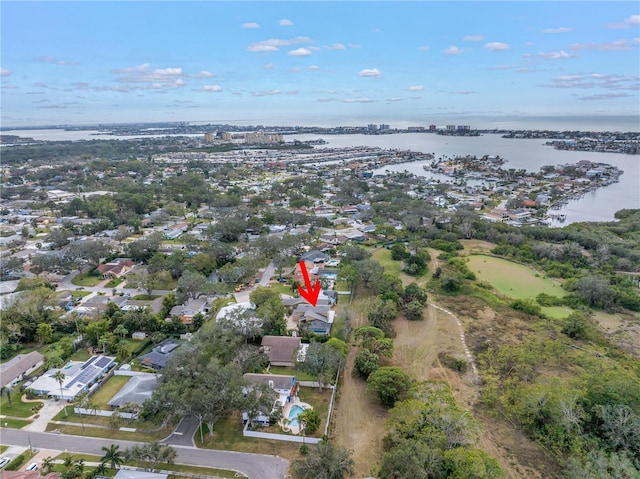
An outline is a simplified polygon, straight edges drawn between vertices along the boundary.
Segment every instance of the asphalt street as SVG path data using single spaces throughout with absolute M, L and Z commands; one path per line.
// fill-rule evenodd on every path
M 286 476 L 289 465 L 288 461 L 282 458 L 274 456 L 228 451 L 221 451 L 181 446 L 173 446 L 177 452 L 176 463 L 233 470 L 240 472 L 252 479 L 281 479 Z M 130 441 L 94 438 L 61 434 L 23 431 L 14 429 L 0 428 L 0 443 L 5 445 L 29 447 L 29 441 L 32 447 L 39 449 L 54 449 L 64 451 L 89 454 L 103 455 L 102 447 L 108 447 L 112 444 L 118 444 L 122 450 L 141 443 Z

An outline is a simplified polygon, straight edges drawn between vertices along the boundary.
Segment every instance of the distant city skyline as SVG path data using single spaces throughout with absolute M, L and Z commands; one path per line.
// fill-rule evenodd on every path
M 179 121 L 244 124 L 323 126 L 388 122 L 393 127 L 435 124 L 470 124 L 475 128 L 520 128 L 640 130 L 640 14 L 637 2 L 214 2 L 28 2 L 2 1 L 1 6 L 1 123 L 3 127 L 46 125 Z

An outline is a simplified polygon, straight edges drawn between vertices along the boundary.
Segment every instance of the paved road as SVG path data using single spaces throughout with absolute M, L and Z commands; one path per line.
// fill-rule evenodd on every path
M 282 479 L 287 473 L 289 462 L 281 457 L 228 451 L 220 451 L 180 446 L 173 446 L 177 452 L 177 463 L 239 471 L 252 479 Z M 61 451 L 103 455 L 102 447 L 107 447 L 112 444 L 119 444 L 121 449 L 129 448 L 139 443 L 128 441 L 94 438 L 78 436 L 25 431 L 13 429 L 0 428 L 0 443 L 7 445 L 29 447 L 29 439 L 33 448 L 51 449 L 52 446 Z
M 190 447 L 195 447 L 194 439 L 194 435 L 199 425 L 199 420 L 191 415 L 183 418 L 171 435 L 162 441 L 163 443 Z

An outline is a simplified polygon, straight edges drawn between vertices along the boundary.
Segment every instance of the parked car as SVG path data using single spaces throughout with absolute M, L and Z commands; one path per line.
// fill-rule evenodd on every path
M 27 471 L 34 471 L 38 469 L 38 465 L 37 462 L 33 462 L 24 470 Z
M 4 458 L 0 459 L 0 468 L 2 468 L 7 465 L 10 461 L 11 460 L 7 458 Z

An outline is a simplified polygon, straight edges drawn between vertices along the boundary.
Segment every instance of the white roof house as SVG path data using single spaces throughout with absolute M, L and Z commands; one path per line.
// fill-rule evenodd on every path
M 86 390 L 91 386 L 110 369 L 115 365 L 115 357 L 101 356 L 93 356 L 85 362 L 70 362 L 60 369 L 55 368 L 49 370 L 33 382 L 29 387 L 38 394 L 56 397 L 60 399 L 72 400 L 80 393 Z M 55 374 L 59 371 L 63 373 L 65 377 L 61 384 L 54 378 Z

